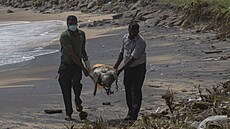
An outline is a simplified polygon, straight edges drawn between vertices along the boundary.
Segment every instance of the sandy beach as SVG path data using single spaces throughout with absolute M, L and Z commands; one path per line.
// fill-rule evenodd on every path
M 143 88 L 143 102 L 140 114 L 145 114 L 153 112 L 159 107 L 164 107 L 165 105 L 161 97 L 170 86 L 177 96 L 186 98 L 187 96 L 197 94 L 197 86 L 209 87 L 228 80 L 230 75 L 229 67 L 230 63 L 229 60 L 217 60 L 220 57 L 229 55 L 229 41 L 224 41 L 212 40 L 214 33 L 207 33 L 197 34 L 192 31 L 184 30 L 177 28 L 151 28 L 145 27 L 145 23 L 141 23 L 141 33 L 145 38 L 147 42 L 147 53 L 148 57 L 146 77 Z M 65 125 L 84 123 L 80 119 L 77 111 L 74 111 L 73 118 L 77 120 L 70 122 L 64 120 L 65 115 L 64 106 L 60 89 L 57 79 L 55 79 L 60 59 L 60 52 L 41 56 L 29 61 L 0 67 L 1 70 L 0 75 L 0 129 L 66 129 Z M 83 83 L 82 97 L 84 109 L 88 114 L 88 118 L 91 122 L 101 116 L 106 120 L 116 124 L 121 119 L 125 117 L 127 111 L 124 92 L 124 87 L 122 83 L 122 73 L 119 78 L 119 91 L 108 97 L 103 89 L 99 89 L 96 96 L 93 96 L 93 84 L 89 77 L 83 77 L 82 83 Z M 81 28 L 86 32 L 87 38 L 87 50 L 92 64 L 99 63 L 105 63 L 110 65 L 114 64 L 117 58 L 122 37 L 127 31 L 127 26 L 122 27 L 117 27 Z M 0 7 L 0 21 L 26 21 L 65 20 L 70 13 L 79 17 L 80 23 L 89 22 L 95 20 L 111 18 L 112 14 L 105 15 L 87 14 L 83 14 L 79 12 L 67 12 L 59 14 L 43 14 L 35 13 L 21 9 L 14 9 L 7 7 Z M 48 114 L 44 113 L 44 109 L 62 109 L 64 113 L 52 114 Z M 213 51 L 211 46 L 215 46 L 215 49 L 224 51 L 222 53 L 205 54 L 203 51 Z M 55 40 L 48 48 L 60 49 L 59 42 Z M 16 13 L 5 13 L 9 9 L 13 10 Z M 110 102 L 112 105 L 102 105 L 103 102 Z
M 70 123 L 64 120 L 65 117 L 64 106 L 60 89 L 57 79 L 55 79 L 59 63 L 60 53 L 46 55 L 37 57 L 33 60 L 15 64 L 1 66 L 0 92 L 0 110 L 1 108 L 0 117 L 0 128 L 6 129 L 7 128 L 14 129 L 48 128 L 62 129 L 67 127 L 63 124 L 68 124 Z M 94 97 L 93 94 L 93 82 L 88 78 L 84 77 L 82 82 L 84 86 L 82 93 L 83 106 L 85 111 L 89 113 L 88 120 L 94 120 L 99 117 L 119 119 L 124 117 L 126 107 L 121 105 L 125 105 L 123 88 L 122 85 L 119 94 L 116 94 L 116 99 L 112 96 L 108 97 L 102 89 L 98 91 L 98 95 Z M 118 39 L 122 37 L 124 27 L 108 28 L 94 29 L 89 29 L 83 28 L 83 29 L 87 35 L 87 49 L 92 63 L 107 63 L 112 65 L 115 61 L 115 57 L 113 57 L 111 62 L 111 57 L 108 56 L 100 58 L 103 54 L 100 49 L 105 49 L 101 44 L 105 44 L 112 39 L 117 43 L 116 48 L 119 43 Z M 17 9 L 6 7 L 0 7 L 1 22 L 14 21 L 31 21 L 61 20 L 65 21 L 67 16 L 71 14 L 76 15 L 81 23 L 90 22 L 94 20 L 106 19 L 111 18 L 111 14 L 107 15 L 85 14 L 78 12 L 68 12 L 60 14 L 47 15 L 25 11 L 22 9 Z M 44 109 L 62 109 L 63 113 L 49 115 L 44 113 Z M 48 48 L 60 49 L 59 42 L 55 40 Z M 75 111 L 72 117 L 76 119 L 73 123 L 82 123 L 76 111 Z M 101 104 L 108 101 L 112 102 L 114 106 L 108 111 L 109 107 Z M 6 13 L 9 8 L 15 12 L 11 14 Z M 121 30 L 122 34 L 112 33 L 114 31 L 118 31 Z M 108 37 L 104 40 L 99 37 Z M 96 51 L 98 55 L 94 55 Z M 117 48 L 116 51 L 120 49 Z M 120 103 L 119 105 L 115 103 Z M 122 96 L 124 97 L 117 97 Z

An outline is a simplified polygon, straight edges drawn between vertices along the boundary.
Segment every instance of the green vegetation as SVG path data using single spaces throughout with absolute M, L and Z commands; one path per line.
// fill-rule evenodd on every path
M 37 7 L 42 6 L 42 3 L 46 1 L 47 0 L 32 0 L 33 4 L 33 5 Z
M 161 2 L 169 3 L 183 5 L 187 5 L 192 3 L 193 2 L 198 1 L 196 0 L 158 0 Z
M 195 2 L 195 3 L 198 2 L 207 2 L 209 5 L 218 7 L 218 6 L 223 8 L 228 9 L 230 8 L 230 0 L 159 0 L 159 1 L 167 3 L 177 4 L 182 5 L 188 5 Z
M 223 40 L 226 38 L 230 38 L 230 0 L 158 0 L 161 2 L 177 5 L 181 6 L 183 11 L 185 12 L 183 18 L 182 28 L 192 28 L 196 26 L 202 25 L 206 25 L 201 29 L 202 32 L 213 31 L 217 32 L 217 36 L 216 34 L 217 39 Z

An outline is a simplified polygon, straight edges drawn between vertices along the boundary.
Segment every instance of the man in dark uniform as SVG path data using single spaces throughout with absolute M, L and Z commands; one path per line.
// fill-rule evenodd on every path
M 80 98 L 82 87 L 81 81 L 82 77 L 82 70 L 85 75 L 86 76 L 90 75 L 89 74 L 87 70 L 84 66 L 82 62 L 83 58 L 84 62 L 88 62 L 88 57 L 85 49 L 86 39 L 85 33 L 81 30 L 77 28 L 78 24 L 77 18 L 73 15 L 71 15 L 67 17 L 67 23 L 68 29 L 62 33 L 60 37 L 61 49 L 61 61 L 58 73 L 59 73 L 59 77 L 58 80 L 61 87 L 62 92 L 65 106 L 66 116 L 65 120 L 72 120 L 71 116 L 73 112 L 71 94 L 72 87 L 75 95 L 75 102 L 77 111 L 82 111 L 83 107 L 81 106 L 82 102 Z
M 136 120 L 141 106 L 142 98 L 142 86 L 145 78 L 146 70 L 146 54 L 145 50 L 146 46 L 146 43 L 144 39 L 139 33 L 139 24 L 134 22 L 131 22 L 128 28 L 128 32 L 130 32 L 124 36 L 122 40 L 122 44 L 119 56 L 118 57 L 116 64 L 114 66 L 115 69 L 117 69 L 121 62 L 124 60 L 124 65 L 118 70 L 117 70 L 118 74 L 119 75 L 124 69 L 124 81 L 126 97 L 126 100 L 128 108 L 128 114 L 125 120 Z

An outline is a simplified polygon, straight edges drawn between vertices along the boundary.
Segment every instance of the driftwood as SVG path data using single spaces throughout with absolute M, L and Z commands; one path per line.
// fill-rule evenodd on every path
M 206 54 L 218 53 L 222 53 L 224 51 L 220 50 L 212 51 L 208 51 L 200 50 Z
M 50 109 L 48 110 L 44 110 L 45 113 L 49 114 L 62 113 L 62 110 L 60 109 Z

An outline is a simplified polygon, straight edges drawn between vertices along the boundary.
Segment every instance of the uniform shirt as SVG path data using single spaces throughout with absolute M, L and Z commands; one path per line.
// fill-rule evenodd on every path
M 124 36 L 122 40 L 122 46 L 120 52 L 124 53 L 123 54 L 124 64 L 126 64 L 131 58 L 132 57 L 136 59 L 129 67 L 134 67 L 138 65 L 146 62 L 146 53 L 145 51 L 146 47 L 146 43 L 143 37 L 139 34 L 132 40 L 131 40 L 128 38 L 129 34 L 128 34 L 124 35 Z
M 75 33 L 71 32 L 68 29 L 62 33 L 60 37 L 60 40 L 59 40 L 61 44 L 61 63 L 64 64 L 71 65 L 75 64 L 71 58 L 68 54 L 66 50 L 65 50 L 63 46 L 65 45 L 69 45 L 69 43 L 72 47 L 74 52 L 79 59 L 84 58 L 82 57 L 87 57 L 87 55 L 82 55 L 82 48 L 86 41 L 85 34 L 83 31 L 79 30 L 78 29 Z

